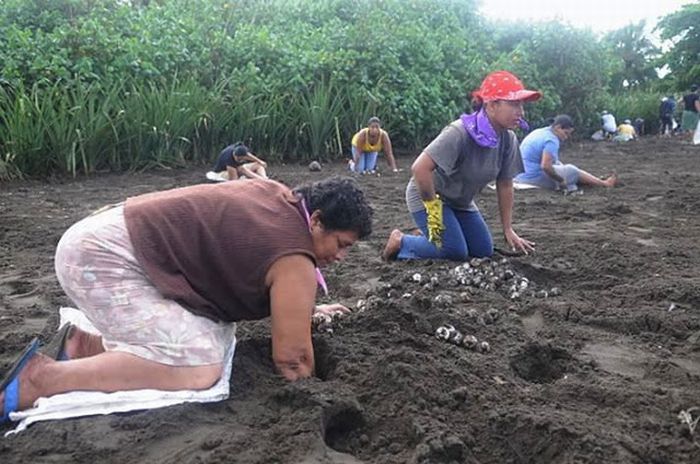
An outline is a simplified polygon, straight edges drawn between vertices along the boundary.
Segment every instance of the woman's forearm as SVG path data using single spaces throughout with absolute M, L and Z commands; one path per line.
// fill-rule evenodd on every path
M 395 171 L 398 169 L 397 166 L 394 156 L 391 150 L 387 150 L 386 153 L 387 161 L 391 169 Z
M 267 164 L 259 158 L 253 154 L 248 152 L 247 157 L 250 161 L 255 162 L 263 166 L 264 167 L 266 167 Z
M 554 167 L 550 165 L 548 166 L 543 166 L 542 168 L 545 173 L 551 178 L 557 182 L 561 183 L 565 180 L 560 176 L 559 176 L 553 168 Z
M 420 193 L 422 199 L 426 201 L 434 199 L 436 195 L 432 173 L 431 171 L 425 171 L 421 170 L 417 171 L 414 170 L 413 174 L 416 185 Z
M 395 158 L 393 152 L 393 148 L 389 137 L 386 133 L 383 138 L 385 138 L 384 143 L 386 157 L 389 164 L 391 168 L 395 171 L 397 170 L 397 166 Z
M 497 181 L 497 193 L 500 216 L 503 230 L 506 231 L 512 229 L 512 214 L 514 199 L 513 182 L 511 178 L 506 180 L 501 180 Z

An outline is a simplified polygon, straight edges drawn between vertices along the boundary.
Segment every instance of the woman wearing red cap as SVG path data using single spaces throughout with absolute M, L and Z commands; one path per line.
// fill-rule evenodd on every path
M 518 77 L 506 71 L 497 71 L 488 75 L 478 90 L 473 93 L 478 107 L 475 113 L 465 114 L 445 128 L 438 137 L 429 144 L 412 165 L 413 176 L 406 189 L 406 202 L 416 224 L 423 232 L 422 236 L 404 235 L 397 229 L 392 231 L 382 255 L 384 259 L 447 259 L 464 261 L 470 257 L 485 257 L 493 255 L 493 241 L 489 230 L 474 201 L 475 196 L 490 182 L 496 180 L 500 216 L 505 238 L 512 249 L 527 253 L 534 249 L 534 243 L 520 237 L 512 228 L 513 178 L 522 171 L 522 162 L 518 152 L 518 141 L 511 129 L 525 125 L 523 103 L 537 100 L 542 97 L 540 92 L 525 89 Z

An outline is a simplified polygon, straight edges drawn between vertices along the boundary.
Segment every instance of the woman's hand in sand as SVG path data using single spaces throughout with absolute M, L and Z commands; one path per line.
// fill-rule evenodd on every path
M 526 254 L 529 254 L 529 252 L 534 251 L 535 243 L 520 237 L 515 232 L 512 228 L 504 231 L 505 238 L 508 244 L 512 249 L 514 251 L 521 251 Z
M 331 304 L 322 304 L 316 305 L 314 311 L 314 315 L 323 315 L 332 316 L 350 313 L 352 311 L 344 305 L 337 303 L 333 303 Z

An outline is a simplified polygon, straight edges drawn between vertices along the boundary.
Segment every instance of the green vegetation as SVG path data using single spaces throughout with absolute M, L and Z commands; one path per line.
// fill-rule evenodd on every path
M 569 112 L 584 130 L 598 123 L 597 112 L 604 108 L 632 117 L 656 118 L 658 88 L 675 89 L 697 78 L 697 32 L 692 27 L 699 11 L 696 4 L 666 18 L 660 27 L 677 45 L 664 56 L 644 41 L 639 24 L 600 39 L 590 32 L 555 23 L 534 25 L 487 24 L 476 13 L 476 0 L 359 0 L 352 2 L 340 0 L 4 0 L 0 16 L 0 178 L 88 173 L 103 169 L 118 170 L 177 165 L 190 161 L 210 161 L 224 145 L 242 139 L 269 159 L 305 160 L 337 158 L 347 152 L 350 136 L 373 114 L 381 116 L 396 145 L 415 151 L 465 108 L 468 91 L 475 89 L 488 71 L 498 68 L 513 70 L 530 87 L 544 90 L 545 100 L 528 108 L 528 117 L 535 125 L 558 112 Z M 673 71 L 671 78 L 657 79 L 653 67 L 667 62 Z

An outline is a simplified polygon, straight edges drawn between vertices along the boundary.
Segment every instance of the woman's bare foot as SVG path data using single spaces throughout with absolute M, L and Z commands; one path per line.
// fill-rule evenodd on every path
M 388 239 L 385 247 L 382 253 L 382 259 L 386 261 L 390 261 L 396 258 L 396 256 L 400 250 L 403 234 L 400 230 L 394 229 L 391 233 Z
M 610 188 L 615 186 L 617 182 L 618 178 L 616 173 L 613 173 L 613 174 L 603 181 L 605 185 L 605 186 Z
M 45 366 L 56 361 L 43 354 L 37 352 L 28 360 L 18 376 L 19 384 L 19 399 L 18 410 L 24 410 L 30 408 L 37 399 L 42 395 L 41 380 Z M 0 417 L 4 414 L 5 391 L 0 393 Z
M 76 327 L 73 327 L 65 343 L 64 349 L 68 359 L 78 359 L 97 355 L 105 351 L 102 341 L 102 337 L 99 335 L 95 335 L 84 331 Z

